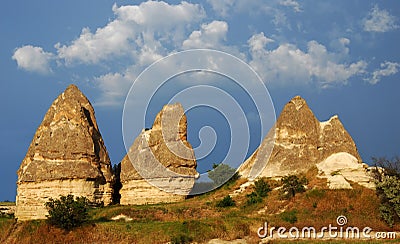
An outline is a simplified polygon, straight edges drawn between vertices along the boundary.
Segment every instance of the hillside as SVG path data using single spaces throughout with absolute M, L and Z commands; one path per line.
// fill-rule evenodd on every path
M 380 219 L 378 207 L 379 203 L 374 190 L 362 187 L 356 184 L 352 185 L 354 189 L 332 190 L 327 188 L 325 180 L 314 177 L 316 169 L 315 168 L 306 173 L 309 182 L 306 191 L 298 194 L 290 200 L 282 199 L 279 190 L 273 190 L 262 202 L 250 206 L 246 204 L 246 195 L 253 191 L 253 187 L 249 187 L 233 198 L 236 203 L 235 207 L 223 208 L 216 207 L 216 203 L 232 192 L 239 189 L 246 180 L 242 179 L 229 183 L 217 190 L 200 196 L 196 196 L 179 203 L 133 206 L 111 206 L 90 210 L 91 219 L 89 223 L 70 232 L 65 232 L 49 225 L 43 220 L 20 222 L 16 223 L 13 219 L 0 218 L 0 243 L 162 243 L 173 242 L 178 243 L 187 242 L 206 243 L 213 239 L 227 240 L 234 240 L 241 239 L 242 243 L 257 243 L 261 240 L 257 235 L 257 230 L 266 221 L 272 226 L 282 226 L 288 228 L 294 226 L 300 228 L 313 225 L 318 231 L 322 226 L 336 225 L 336 218 L 341 215 L 347 216 L 348 222 L 346 226 L 356 226 L 360 228 L 369 227 L 376 231 L 400 231 L 400 224 L 390 228 Z M 129 217 L 133 221 L 112 221 L 111 218 L 121 214 Z M 277 188 L 281 184 L 277 181 L 270 181 L 270 186 Z M 345 239 L 337 239 L 338 243 L 342 243 Z

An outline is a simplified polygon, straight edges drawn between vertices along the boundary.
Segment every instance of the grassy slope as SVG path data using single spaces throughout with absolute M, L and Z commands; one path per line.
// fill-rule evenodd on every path
M 267 220 L 271 226 L 298 227 L 313 226 L 317 229 L 323 226 L 336 225 L 336 216 L 345 215 L 348 219 L 348 226 L 364 227 L 368 226 L 375 230 L 383 231 L 390 230 L 379 218 L 378 207 L 378 199 L 373 191 L 355 185 L 353 190 L 335 190 L 321 189 L 325 182 L 312 176 L 316 172 L 311 172 L 308 176 L 310 181 L 307 192 L 296 195 L 292 200 L 281 200 L 278 191 L 274 191 L 261 203 L 246 207 L 246 194 L 251 193 L 251 188 L 239 196 L 234 198 L 238 206 L 222 209 L 215 207 L 215 203 L 240 186 L 244 181 L 242 180 L 205 195 L 194 197 L 180 203 L 139 206 L 112 206 L 91 210 L 92 222 L 69 233 L 49 226 L 43 221 L 32 221 L 19 224 L 18 230 L 8 241 L 18 243 L 142 243 L 165 243 L 172 240 L 191 240 L 201 243 L 214 238 L 229 240 L 244 238 L 253 243 L 257 243 L 259 239 L 256 233 L 258 228 Z M 0 240 L 3 240 L 5 231 L 12 226 L 13 220 L 7 219 L 0 219 Z M 114 222 L 108 220 L 119 214 L 124 214 L 134 219 L 132 222 Z M 284 220 L 284 212 L 294 212 L 298 220 L 293 225 Z M 394 230 L 400 230 L 399 224 Z

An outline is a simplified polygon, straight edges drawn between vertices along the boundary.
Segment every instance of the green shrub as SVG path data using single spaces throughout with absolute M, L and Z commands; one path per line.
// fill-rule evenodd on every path
M 211 180 L 213 180 L 215 186 L 221 186 L 233 177 L 235 181 L 238 177 L 238 174 L 236 174 L 236 170 L 228 165 L 226 164 L 214 164 L 213 166 L 213 170 L 208 172 L 208 175 Z
M 380 200 L 380 206 L 379 208 L 382 219 L 391 227 L 396 223 L 400 223 L 400 158 L 396 158 L 391 161 L 384 158 L 378 158 L 380 159 L 372 158 L 376 166 L 375 170 L 373 171 L 375 179 L 376 193 Z
M 262 202 L 262 197 L 259 196 L 256 192 L 252 192 L 252 193 L 246 195 L 247 199 L 246 205 L 250 205 L 256 204 Z
M 263 198 L 267 197 L 269 192 L 271 191 L 270 185 L 268 183 L 264 178 L 258 179 L 260 180 L 255 181 L 255 188 L 253 192 L 249 194 L 246 195 L 247 199 L 246 203 L 247 205 L 251 205 L 256 204 L 262 202 Z
M 296 221 L 297 223 L 297 210 L 294 210 L 290 211 L 284 212 L 280 214 L 281 219 L 289 223 L 294 224 Z
M 382 203 L 384 204 L 380 204 L 379 208 L 380 212 L 380 215 L 383 220 L 391 227 L 393 227 L 395 221 L 394 220 L 395 213 L 394 212 L 393 207 L 386 203 Z
M 217 202 L 216 206 L 219 207 L 223 208 L 228 207 L 235 206 L 235 201 L 228 195 L 218 202 Z
M 376 182 L 376 189 L 381 202 L 380 206 L 380 210 L 381 216 L 390 227 L 395 223 L 399 222 L 400 216 L 400 178 L 393 176 L 385 176 L 381 182 Z
M 259 196 L 263 198 L 263 197 L 267 197 L 268 194 L 271 190 L 270 185 L 266 182 L 264 178 L 258 179 L 260 180 L 255 181 L 255 191 L 257 194 Z
M 296 175 L 290 175 L 283 177 L 281 181 L 283 186 L 282 187 L 282 193 L 285 198 L 290 198 L 294 197 L 296 193 L 300 193 L 305 191 L 305 186 L 308 182 L 308 180 L 303 176 L 299 177 Z
M 69 195 L 67 196 L 61 196 L 60 199 L 51 199 L 44 204 L 48 210 L 49 214 L 47 216 L 48 223 L 54 226 L 61 228 L 65 230 L 70 230 L 83 224 L 88 221 L 88 211 L 89 209 L 88 204 L 88 200 L 84 197 L 77 197 L 75 201 L 73 195 Z
M 186 234 L 185 234 L 182 233 L 172 237 L 171 240 L 171 244 L 180 244 L 191 243 L 193 240 L 193 238 Z

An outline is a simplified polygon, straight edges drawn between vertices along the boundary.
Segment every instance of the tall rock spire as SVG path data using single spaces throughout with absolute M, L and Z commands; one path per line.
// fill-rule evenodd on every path
M 351 159 L 349 162 L 341 163 L 341 165 L 348 165 L 352 170 L 356 169 L 360 171 L 358 175 L 363 175 L 363 177 L 358 177 L 362 184 L 369 186 L 370 177 L 363 173 L 366 166 L 362 164 L 362 160 L 359 154 L 356 146 L 351 136 L 346 130 L 336 115 L 324 122 L 318 121 L 304 99 L 297 95 L 285 105 L 276 123 L 261 145 L 251 157 L 240 167 L 239 171 L 244 177 L 253 178 L 256 176 L 251 174 L 250 169 L 256 165 L 260 172 L 259 177 L 279 177 L 292 174 L 304 173 L 313 167 L 317 166 L 323 176 L 324 170 L 317 165 L 322 162 L 325 164 L 319 164 L 326 168 L 327 162 L 333 162 Z M 262 153 L 269 150 L 273 151 L 269 154 Z M 336 166 L 328 164 L 331 170 Z M 352 180 L 356 177 L 348 176 Z
M 195 179 L 198 175 L 196 168 L 196 162 L 193 149 L 187 140 L 187 122 L 182 105 L 178 103 L 177 104 L 165 105 L 162 110 L 158 113 L 151 129 L 142 131 L 140 135 L 136 138 L 128 153 L 121 163 L 121 178 L 122 188 L 120 192 L 121 196 L 121 204 L 126 205 L 132 204 L 133 205 L 148 204 L 166 202 L 174 202 L 182 200 L 189 194 L 193 187 Z
M 43 205 L 50 197 L 57 198 L 61 195 L 72 194 L 78 196 L 85 196 L 91 201 L 107 204 L 111 203 L 112 187 L 113 179 L 110 160 L 96 121 L 94 109 L 89 101 L 75 85 L 70 85 L 51 105 L 35 134 L 27 153 L 17 172 L 18 176 L 17 203 L 16 217 L 20 219 L 37 219 L 44 218 L 47 212 Z

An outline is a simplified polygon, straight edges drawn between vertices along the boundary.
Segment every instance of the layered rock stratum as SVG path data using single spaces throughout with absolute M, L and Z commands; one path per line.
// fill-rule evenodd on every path
M 112 200 L 112 188 L 113 178 L 110 160 L 96 121 L 94 109 L 89 101 L 75 85 L 70 85 L 52 104 L 43 119 L 34 136 L 27 153 L 17 172 L 18 178 L 17 183 L 16 210 L 15 217 L 21 220 L 42 219 L 46 217 L 47 211 L 44 205 L 50 198 L 57 198 L 61 195 L 85 196 L 91 202 L 108 205 Z
M 319 170 L 319 176 L 327 179 L 329 187 L 334 189 L 341 188 L 351 188 L 350 182 L 356 182 L 368 187 L 373 187 L 373 182 L 371 177 L 368 172 L 368 166 L 363 163 L 353 139 L 343 126 L 337 115 L 335 115 L 325 122 L 320 122 L 315 116 L 303 98 L 296 96 L 289 102 L 284 107 L 275 125 L 264 139 L 261 145 L 255 152 L 239 169 L 239 173 L 243 176 L 252 179 L 256 177 L 274 177 L 278 178 L 286 175 L 304 173 L 316 165 Z
M 177 104 L 165 105 L 162 110 L 158 113 L 151 129 L 143 130 L 136 139 L 121 163 L 121 177 L 122 189 L 120 190 L 121 198 L 120 203 L 123 205 L 134 205 L 149 204 L 165 202 L 175 202 L 183 200 L 193 188 L 194 182 L 199 173 L 196 170 L 196 162 L 194 152 L 190 144 L 187 140 L 187 120 L 182 105 L 178 103 Z

